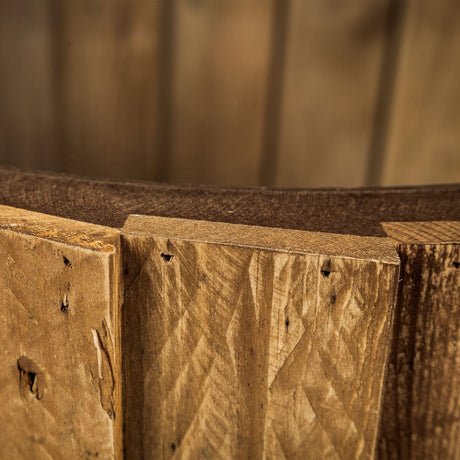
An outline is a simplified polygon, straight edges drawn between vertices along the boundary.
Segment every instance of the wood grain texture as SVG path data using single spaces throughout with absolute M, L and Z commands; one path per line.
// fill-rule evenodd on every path
M 432 222 L 385 222 L 381 224 L 387 235 L 399 243 L 416 244 L 446 244 L 450 243 L 454 244 L 460 242 L 460 223 L 457 221 L 437 221 Z
M 386 382 L 384 401 L 378 447 L 379 459 L 415 459 L 424 458 L 457 459 L 460 455 L 460 240 L 460 222 L 427 223 L 385 224 L 388 234 L 398 241 L 401 261 L 401 279 L 395 316 L 395 329 Z
M 172 145 L 172 181 L 186 183 L 201 183 L 239 186 L 258 184 L 261 157 L 266 89 L 269 60 L 271 15 L 273 10 L 273 0 L 254 0 L 250 2 L 242 0 L 224 1 L 202 0 L 198 1 L 180 0 L 175 3 L 175 30 Z
M 56 157 L 53 82 L 50 9 L 48 1 L 42 0 L 0 0 L 0 160 L 2 164 L 28 168 L 57 169 L 59 165 Z
M 120 458 L 122 445 L 121 432 L 121 377 L 119 292 L 120 252 L 119 235 L 116 230 L 1 206 L 0 211 L 0 337 L 1 344 L 0 363 L 0 458 Z
M 280 190 L 263 188 L 240 189 L 203 186 L 176 186 L 154 183 L 106 181 L 68 176 L 26 173 L 20 171 L 0 169 L 0 203 L 81 221 L 114 227 L 122 227 L 129 214 L 139 214 L 291 229 L 366 236 L 386 236 L 380 222 L 387 221 L 425 221 L 460 220 L 460 184 L 424 187 L 377 188 L 369 189 Z
M 137 0 L 127 2 L 122 0 L 106 1 L 91 0 L 58 2 L 54 2 L 53 13 L 57 15 L 55 38 L 57 72 L 60 79 L 60 113 L 62 142 L 63 170 L 75 173 L 114 177 L 129 177 L 151 179 L 156 178 L 158 125 L 160 116 L 158 78 L 161 68 L 158 52 L 160 21 L 159 12 L 160 2 Z
M 460 4 L 454 0 L 433 1 L 429 0 L 408 0 L 406 17 L 398 65 L 395 90 L 383 170 L 383 185 L 437 183 L 456 182 L 460 181 L 460 132 L 458 128 L 460 124 L 460 87 L 457 82 L 460 69 Z
M 372 456 L 376 438 L 383 377 L 389 346 L 399 262 L 393 244 L 384 239 L 325 235 L 324 246 L 319 235 L 306 235 L 301 239 L 298 232 L 283 231 L 284 237 L 271 229 L 138 216 L 131 216 L 122 231 L 125 284 L 123 319 L 125 434 L 125 455 L 130 458 L 368 458 Z M 377 245 L 373 255 L 365 256 L 373 242 Z M 331 237 L 335 243 L 335 251 L 329 252 Z
M 372 123 L 378 91 L 381 64 L 384 47 L 386 11 L 389 4 L 389 0 L 335 2 L 318 0 L 292 0 L 290 7 L 290 19 L 288 29 L 285 75 L 282 99 L 281 126 L 276 185 L 290 187 L 359 186 L 364 184 L 373 127 Z

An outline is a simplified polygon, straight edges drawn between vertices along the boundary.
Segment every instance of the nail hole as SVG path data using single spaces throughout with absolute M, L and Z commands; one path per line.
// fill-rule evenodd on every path
M 161 253 L 161 257 L 167 262 L 171 261 L 171 260 L 173 257 L 173 255 L 169 254 Z
M 330 274 L 332 270 L 332 266 L 331 259 L 327 259 L 323 264 L 321 268 L 321 272 L 324 277 L 329 277 Z
M 289 318 L 287 318 L 285 322 L 286 327 L 288 328 L 290 324 Z
M 172 442 L 171 447 L 172 452 L 174 452 L 176 448 L 176 446 L 174 442 L 173 444 Z
M 456 269 L 460 268 L 460 262 L 458 261 L 456 261 L 452 264 Z
M 64 256 L 63 255 L 63 260 L 65 265 L 70 268 L 72 268 L 72 264 L 69 259 L 68 259 Z

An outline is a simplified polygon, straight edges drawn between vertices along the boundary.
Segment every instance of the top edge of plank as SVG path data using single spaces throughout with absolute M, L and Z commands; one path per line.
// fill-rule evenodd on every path
M 165 238 L 254 249 L 299 254 L 307 254 L 333 256 L 377 261 L 389 264 L 399 264 L 399 259 L 394 242 L 389 238 L 357 236 L 272 228 L 204 221 L 137 215 L 130 215 L 127 220 L 122 230 L 122 234 Z
M 188 190 L 216 191 L 223 192 L 261 192 L 277 192 L 281 193 L 290 192 L 311 194 L 314 193 L 328 194 L 333 193 L 381 193 L 407 193 L 425 191 L 460 191 L 460 183 L 447 183 L 412 185 L 383 186 L 339 187 L 316 187 L 312 188 L 298 187 L 276 187 L 256 185 L 250 186 L 232 186 L 205 184 L 185 183 L 172 183 L 129 178 L 125 179 L 95 176 L 88 176 L 69 173 L 63 173 L 54 171 L 31 171 L 19 169 L 11 167 L 0 166 L 0 178 L 11 177 L 19 177 L 28 180 L 34 179 L 41 180 L 45 180 L 50 179 L 76 183 L 86 183 L 101 184 L 115 186 L 132 186 L 140 189 L 142 188 L 150 190 L 155 189 Z
M 9 231 L 52 241 L 93 251 L 107 253 L 115 252 L 118 245 L 119 235 L 119 231 L 115 229 L 89 223 L 76 221 L 68 219 L 6 206 L 0 205 L 0 230 Z
M 17 170 L 0 169 L 0 204 L 120 229 L 130 214 L 148 215 L 287 229 L 366 236 L 387 237 L 380 222 L 429 221 L 460 221 L 460 184 L 412 187 L 347 189 L 272 189 L 264 187 L 244 188 L 234 188 L 210 186 L 173 185 L 156 183 L 104 180 L 54 174 L 25 173 Z
M 460 221 L 439 221 L 437 222 L 383 222 L 382 226 L 389 237 L 399 243 L 408 244 L 460 244 Z

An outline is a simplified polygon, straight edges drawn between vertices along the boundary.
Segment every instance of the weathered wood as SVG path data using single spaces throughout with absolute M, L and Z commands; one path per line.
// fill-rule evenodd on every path
M 125 455 L 129 458 L 215 458 L 321 458 L 369 458 L 374 453 L 384 372 L 390 340 L 399 261 L 393 244 L 384 238 L 346 236 L 154 217 L 130 216 L 122 232 L 122 243 L 125 284 L 123 318 L 124 425 Z
M 349 347 L 343 331 L 328 325 L 350 324 L 342 319 L 335 321 L 342 310 L 345 316 L 356 299 L 362 302 L 381 291 L 388 300 L 389 271 L 396 270 L 396 262 L 381 259 L 391 245 L 386 240 L 154 218 L 154 228 L 133 223 L 143 218 L 130 218 L 124 243 L 127 255 L 127 297 L 140 303 L 127 303 L 125 333 L 128 355 L 134 358 L 126 363 L 131 401 L 150 401 L 151 405 L 161 397 L 149 393 L 149 380 L 145 387 L 139 384 L 152 362 L 152 355 L 140 359 L 140 350 L 154 350 L 154 328 L 162 341 L 170 333 L 166 349 L 182 357 L 177 369 L 164 360 L 164 353 L 157 362 L 164 371 L 161 382 L 171 382 L 180 374 L 165 410 L 178 401 L 177 418 L 190 397 L 179 392 L 190 383 L 195 385 L 209 364 L 209 373 L 203 388 L 196 391 L 198 400 L 209 389 L 195 422 L 206 419 L 222 366 L 236 390 L 231 394 L 242 418 L 252 407 L 248 402 L 263 396 L 265 409 L 229 433 L 223 449 L 236 447 L 248 452 L 257 454 L 262 442 L 266 455 L 301 456 L 305 438 L 310 450 L 305 455 L 320 455 L 314 448 L 328 450 L 318 425 L 308 433 L 301 391 L 291 398 L 293 375 L 311 392 L 308 401 L 318 420 L 331 427 L 331 439 L 340 453 L 350 455 L 359 442 L 352 431 L 345 447 L 337 440 L 341 411 L 334 411 L 334 397 L 327 402 L 311 400 L 312 374 L 321 388 L 338 377 L 323 363 L 320 373 L 315 356 L 337 350 L 342 358 L 335 365 L 339 371 L 351 369 L 341 341 Z M 170 187 L 155 184 L 114 183 L 0 170 L 0 201 L 60 215 L 120 226 L 130 211 L 379 236 L 385 233 L 378 223 L 386 218 L 421 220 L 438 215 L 439 219 L 460 220 L 459 186 L 341 191 L 226 190 L 211 187 Z M 458 372 L 459 222 L 386 222 L 384 230 L 399 246 L 404 261 L 393 348 L 386 386 L 386 405 L 382 418 L 379 454 L 391 458 L 408 455 L 414 458 L 430 451 L 442 458 L 458 457 Z M 35 320 L 27 318 L 18 301 L 37 309 L 32 316 L 49 327 L 50 344 L 61 348 L 67 337 L 46 315 L 52 303 L 69 312 L 73 302 L 65 303 L 66 285 L 69 281 L 88 297 L 74 296 L 91 306 L 95 295 L 103 297 L 103 283 L 97 274 L 118 262 L 115 230 L 1 207 L 0 217 L 0 339 L 11 347 L 0 357 L 0 367 L 6 370 L 0 384 L 6 391 L 0 395 L 2 409 L 25 400 L 17 426 L 0 416 L 0 457 L 24 451 L 5 451 L 14 428 L 36 430 L 49 429 L 38 410 L 47 400 L 49 371 L 60 385 L 62 367 L 55 364 L 69 358 L 68 347 L 58 353 L 56 362 L 44 365 L 41 359 L 51 348 L 43 349 L 42 337 L 34 332 Z M 63 425 L 88 417 L 89 409 L 81 407 L 75 383 L 85 390 L 79 375 L 61 385 L 71 395 L 72 415 L 68 413 Z M 145 450 L 156 440 L 148 427 L 150 414 L 139 409 L 131 413 L 131 437 L 136 429 L 150 434 L 141 439 Z M 83 368 L 93 370 L 98 353 L 94 347 L 94 340 L 70 335 L 73 347 L 91 349 L 97 356 L 83 362 Z M 316 326 L 308 308 L 315 290 L 307 291 L 308 284 L 317 281 L 320 321 Z M 248 427 L 248 433 L 263 436 L 253 453 L 248 444 L 230 441 Z M 161 300 L 173 323 L 168 324 L 167 316 L 158 321 L 157 329 L 149 323 L 160 313 L 152 307 L 152 299 Z M 188 366 L 184 356 L 198 337 L 203 337 L 196 352 L 190 352 L 190 363 L 198 363 L 204 370 Z M 14 334 L 24 334 L 28 349 L 8 351 L 15 345 Z M 388 281 L 387 290 L 368 281 L 382 268 L 381 277 Z M 92 408 L 102 414 L 96 384 L 90 393 Z M 313 344 L 307 359 L 302 359 L 312 334 L 326 334 Z M 31 323 L 29 329 L 15 331 L 11 324 L 25 318 Z M 56 455 L 58 439 L 42 436 L 48 443 L 45 448 Z M 77 429 L 67 442 L 77 450 L 78 436 L 89 435 Z M 305 292 L 301 304 L 307 305 L 304 316 L 296 311 L 300 292 Z M 87 260 L 84 273 L 76 273 L 74 260 Z M 90 314 L 97 316 L 107 311 L 108 300 Z M 86 327 L 88 320 L 77 315 L 72 325 Z M 248 363 L 262 364 L 260 373 L 251 374 Z M 224 338 L 225 317 L 236 312 Z M 268 379 L 281 367 L 283 368 L 268 391 Z M 247 377 L 254 383 L 244 392 L 239 390 Z M 141 332 L 146 341 L 137 343 L 129 337 Z M 9 353 L 15 356 L 14 366 L 3 364 Z M 273 358 L 273 345 L 279 337 L 279 354 Z M 345 307 L 341 302 L 348 291 L 352 303 Z M 230 426 L 234 413 L 230 407 L 225 423 Z M 358 423 L 367 450 L 369 437 Z M 148 296 L 135 294 L 146 284 Z M 356 400 L 350 414 L 363 409 Z M 359 325 L 351 338 L 359 342 Z M 105 430 L 96 416 L 90 421 Z M 16 447 L 26 450 L 30 439 Z M 103 330 L 100 326 L 101 343 L 105 348 Z M 219 286 L 220 292 L 213 292 L 208 286 Z M 187 312 L 175 326 L 177 315 Z M 214 431 L 206 443 L 218 438 Z M 164 437 L 172 427 L 165 423 Z M 176 435 L 185 427 L 178 422 Z M 177 439 L 174 452 L 181 453 Z M 231 300 L 241 291 L 239 302 Z M 215 357 L 211 366 L 207 352 Z M 52 268 L 49 275 L 41 267 Z M 258 350 L 253 356 L 247 350 Z
M 460 64 L 460 3 L 455 0 L 407 0 L 407 11 L 398 63 L 387 143 L 387 148 L 384 155 L 382 185 L 437 183 L 456 182 L 460 181 L 460 101 L 460 87 L 458 83 Z
M 387 221 L 421 221 L 460 220 L 460 184 L 428 187 L 377 188 L 373 189 L 277 190 L 262 188 L 234 189 L 200 186 L 168 186 L 163 184 L 105 181 L 59 175 L 34 174 L 0 169 L 0 203 L 82 221 L 121 228 L 129 214 L 153 215 L 302 230 L 369 236 L 387 236 L 379 223 Z
M 460 222 L 417 222 L 413 223 L 389 223 L 383 225 L 388 235 L 398 242 L 401 261 L 401 279 L 395 317 L 395 329 L 387 376 L 378 451 L 380 458 L 404 459 L 435 458 L 451 460 L 460 458 L 460 248 Z
M 117 230 L 1 206 L 0 211 L 0 405 L 0 458 L 107 458 L 120 457 L 122 444 L 121 433 L 121 378 L 119 290 L 120 260 L 119 235 Z
M 372 121 L 379 87 L 380 69 L 385 42 L 385 21 L 389 0 L 366 2 L 355 0 L 344 2 L 325 2 L 321 0 L 292 0 L 290 4 L 290 19 L 288 31 L 284 86 L 283 90 L 277 176 L 276 185 L 292 187 L 357 186 L 364 185 L 368 155 L 372 134 Z

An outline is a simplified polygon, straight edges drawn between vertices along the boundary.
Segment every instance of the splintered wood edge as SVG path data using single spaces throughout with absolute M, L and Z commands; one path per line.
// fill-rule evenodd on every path
M 114 304 L 116 317 L 120 317 L 120 310 L 122 291 L 120 240 L 120 230 L 112 228 L 63 218 L 6 206 L 0 205 L 0 232 L 11 232 L 26 238 L 37 238 L 49 241 L 58 246 L 72 246 L 81 251 L 89 251 L 98 257 L 107 259 L 117 283 L 110 286 L 111 292 L 110 296 Z M 114 454 L 116 459 L 121 459 L 123 450 L 121 416 L 120 414 L 114 425 Z M 121 370 L 120 335 L 121 329 L 118 325 L 115 329 L 115 361 L 118 369 Z M 121 389 L 118 385 L 117 396 L 117 410 L 121 415 Z
M 369 237 L 273 228 L 184 219 L 135 215 L 129 215 L 122 230 L 122 234 L 131 235 L 141 235 L 177 239 L 188 241 L 198 242 L 290 253 L 336 256 L 355 259 L 372 260 L 385 263 L 399 265 L 400 260 L 397 254 L 395 245 L 391 238 Z
M 116 252 L 119 245 L 119 230 L 108 227 L 76 221 L 72 220 L 15 208 L 7 206 L 0 205 L 0 230 L 6 230 L 81 248 L 104 253 L 112 253 Z
M 437 222 L 386 222 L 381 224 L 387 235 L 397 243 L 408 244 L 451 244 L 460 243 L 460 221 L 439 221 Z

